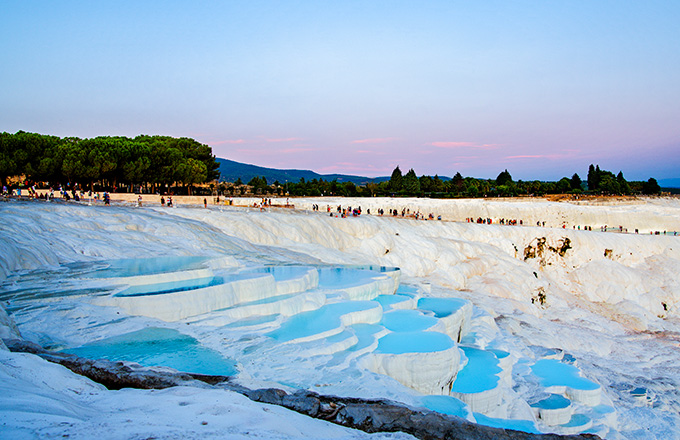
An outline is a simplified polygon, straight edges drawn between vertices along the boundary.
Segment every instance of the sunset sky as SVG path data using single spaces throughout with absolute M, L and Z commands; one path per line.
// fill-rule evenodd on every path
M 211 146 L 217 157 L 268 167 L 310 169 L 320 173 L 340 173 L 373 176 L 389 175 L 395 166 L 421 174 L 452 176 L 457 171 L 466 176 L 493 178 L 507 168 L 515 179 L 557 180 L 577 172 L 584 178 L 591 162 L 633 180 L 680 177 L 680 1 L 336 1 L 7 1 L 0 2 L 0 130 L 12 133 L 20 130 L 62 136 L 78 136 L 158 134 L 191 137 Z

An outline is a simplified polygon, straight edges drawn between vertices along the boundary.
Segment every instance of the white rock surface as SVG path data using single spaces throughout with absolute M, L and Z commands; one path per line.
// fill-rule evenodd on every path
M 55 204 L 0 204 L 0 278 L 15 273 L 2 284 L 1 294 L 25 338 L 67 346 L 93 337 L 97 339 L 159 323 L 156 319 L 143 316 L 123 319 L 108 308 L 97 307 L 82 296 L 58 297 L 61 282 L 53 283 L 54 296 L 46 296 L 36 308 L 22 306 L 34 288 L 45 293 L 50 282 L 29 271 L 61 268 L 63 263 L 173 255 L 221 257 L 237 263 L 229 267 L 271 264 L 298 264 L 381 265 L 401 267 L 401 278 L 410 285 L 423 285 L 423 295 L 462 297 L 487 313 L 483 326 L 470 325 L 479 347 L 497 347 L 509 351 L 516 360 L 533 359 L 532 346 L 560 348 L 577 358 L 583 375 L 602 385 L 602 393 L 613 399 L 618 423 L 610 438 L 679 439 L 678 395 L 680 378 L 677 342 L 680 289 L 680 237 L 648 235 L 650 230 L 679 230 L 680 202 L 674 199 L 643 200 L 634 204 L 591 206 L 565 203 L 470 200 L 440 201 L 421 199 L 325 199 L 295 199 L 296 206 L 338 204 L 376 208 L 407 206 L 462 222 L 419 221 L 370 216 L 344 219 L 287 210 L 266 212 L 224 207 L 213 209 L 110 208 Z M 335 394 L 391 398 L 409 403 L 416 400 L 411 390 L 386 377 L 340 362 L 327 369 L 328 356 L 302 357 L 294 352 L 277 351 L 248 353 L 245 349 L 260 342 L 245 332 L 217 329 L 213 326 L 174 321 L 166 325 L 188 333 L 227 356 L 245 353 L 239 361 L 250 374 L 249 382 L 310 384 L 313 389 Z M 9 432 L 52 437 L 70 434 L 72 438 L 88 438 L 110 419 L 124 426 L 128 438 L 164 434 L 191 437 L 196 429 L 188 418 L 158 416 L 164 411 L 176 417 L 172 402 L 181 401 L 156 393 L 128 393 L 145 401 L 143 406 L 133 405 L 134 399 L 117 399 L 125 393 L 98 392 L 95 415 L 70 427 L 52 422 L 73 420 L 68 414 L 54 415 L 49 411 L 75 395 L 61 389 L 48 398 L 57 403 L 34 406 Z M 562 255 L 549 249 L 540 257 L 524 260 L 524 249 L 543 236 L 552 248 L 569 238 L 571 248 Z M 477 225 L 463 222 L 466 217 L 523 218 L 524 226 Z M 602 233 L 597 229 L 604 224 L 640 230 L 641 234 Z M 52 377 L 40 363 L 28 363 L 25 370 L 36 377 Z M 20 420 L 3 396 L 0 405 L 3 420 Z M 516 394 L 522 399 L 539 391 L 530 383 L 519 383 Z M 264 437 L 299 438 L 311 432 L 285 433 L 264 430 Z M 644 405 L 628 393 L 640 385 L 648 390 Z M 29 393 L 41 391 L 42 383 L 29 381 L 17 388 Z M 592 225 L 593 231 L 573 230 L 572 225 Z M 198 392 L 191 402 L 211 400 Z M 189 303 L 186 314 L 203 313 Z M 532 303 L 541 292 L 545 297 L 545 304 Z M 15 360 L 8 356 L 1 363 L 4 369 Z M 550 228 L 532 226 L 545 219 Z M 126 418 L 135 421 L 134 427 L 124 424 Z M 197 417 L 204 413 L 182 409 Z M 233 427 L 236 436 L 244 433 Z M 158 424 L 143 421 L 159 419 Z

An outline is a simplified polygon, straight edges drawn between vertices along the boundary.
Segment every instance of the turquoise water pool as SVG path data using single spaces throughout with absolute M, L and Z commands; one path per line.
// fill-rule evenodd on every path
M 496 428 L 516 430 L 534 434 L 541 434 L 537 427 L 535 422 L 529 420 L 513 419 L 502 419 L 489 417 L 479 413 L 474 413 L 474 418 L 478 424 Z
M 327 289 L 341 289 L 345 287 L 353 287 L 371 282 L 375 277 L 379 275 L 378 273 L 368 270 L 354 269 L 342 267 L 334 267 L 330 268 L 319 268 L 319 287 Z
M 256 273 L 260 274 L 263 273 L 272 275 L 276 281 L 285 281 L 300 278 L 307 274 L 312 268 L 303 266 L 267 266 L 244 270 L 242 273 Z
M 212 277 L 207 277 L 183 280 L 142 285 L 137 285 L 131 286 L 117 293 L 115 296 L 138 296 L 162 294 L 191 290 L 208 287 L 214 285 L 223 284 L 224 280 L 220 277 Z
M 536 408 L 553 410 L 566 408 L 571 405 L 571 401 L 563 396 L 556 394 L 550 394 L 548 397 L 537 402 L 531 404 L 530 406 Z
M 424 331 L 430 329 L 438 323 L 438 319 L 431 316 L 427 316 L 416 310 L 395 310 L 384 313 L 381 323 L 384 327 L 394 332 L 409 332 Z
M 573 389 L 584 390 L 597 390 L 600 386 L 596 383 L 580 376 L 580 370 L 574 366 L 566 364 L 554 359 L 542 359 L 535 363 L 531 368 L 532 372 L 539 377 L 541 383 L 544 387 L 557 386 L 565 386 Z
M 293 316 L 283 323 L 280 328 L 273 331 L 266 335 L 280 342 L 284 342 L 311 337 L 317 335 L 335 331 L 340 332 L 342 328 L 341 316 L 349 313 L 365 311 L 381 306 L 376 302 L 372 301 L 349 301 L 349 302 L 329 304 L 322 307 L 316 310 L 300 313 Z
M 236 363 L 232 360 L 225 358 L 218 353 L 202 346 L 193 338 L 171 329 L 150 327 L 145 329 L 113 337 L 74 348 L 63 350 L 64 352 L 91 359 L 107 359 L 113 361 L 123 361 L 136 362 L 143 366 L 165 366 L 184 372 L 211 375 L 223 375 L 228 376 L 237 374 Z
M 391 295 L 380 295 L 374 299 L 378 302 L 383 306 L 383 310 L 389 310 L 393 306 L 400 303 L 411 300 L 413 298 L 406 295 L 396 294 Z
M 136 285 L 131 286 L 113 295 L 119 297 L 129 297 L 164 294 L 201 289 L 207 287 L 219 285 L 235 281 L 261 277 L 262 273 L 250 272 L 248 273 L 231 274 L 223 276 L 215 276 L 194 278 L 183 280 Z
M 470 347 L 461 347 L 469 361 L 458 374 L 452 388 L 452 392 L 465 393 L 477 393 L 493 389 L 497 386 L 500 379 L 498 375 L 502 370 L 498 365 L 498 361 L 495 355 L 491 352 Z
M 455 347 L 455 343 L 446 335 L 441 332 L 409 332 L 389 333 L 380 339 L 375 353 L 395 354 L 414 353 L 425 353 L 443 351 Z
M 452 396 L 440 395 L 426 395 L 421 400 L 424 407 L 428 409 L 439 413 L 456 416 L 463 418 L 467 418 L 469 411 L 468 406 L 460 400 Z
M 470 302 L 462 299 L 452 298 L 422 298 L 418 300 L 418 309 L 432 311 L 437 318 L 441 318 L 449 316 L 457 311 Z
M 103 268 L 97 269 L 87 275 L 96 278 L 103 278 L 126 277 L 158 274 L 177 271 L 197 269 L 203 267 L 205 262 L 209 259 L 208 257 L 192 256 L 170 256 L 164 257 L 112 260 L 109 261 L 92 263 L 95 268 L 104 264 Z
M 358 351 L 366 348 L 370 346 L 374 343 L 376 339 L 376 335 L 385 329 L 381 326 L 376 324 L 356 324 L 351 327 L 358 340 L 358 342 L 349 350 L 354 351 Z

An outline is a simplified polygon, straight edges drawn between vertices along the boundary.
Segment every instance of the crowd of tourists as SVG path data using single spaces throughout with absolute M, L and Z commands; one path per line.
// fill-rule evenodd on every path
M 68 201 L 73 200 L 77 202 L 84 200 L 97 202 L 101 201 L 105 205 L 110 205 L 112 196 L 107 192 L 100 193 L 89 191 L 85 192 L 78 184 L 64 188 L 61 184 L 55 188 L 51 187 L 46 191 L 37 191 L 35 185 L 24 185 L 14 188 L 2 187 L 2 198 L 26 198 L 53 201 L 57 199 Z M 400 209 L 388 208 L 387 212 L 382 207 L 375 210 L 373 215 L 418 220 L 442 220 L 442 216 L 432 213 L 425 214 L 417 210 L 404 207 Z M 364 214 L 371 215 L 371 209 L 364 210 L 360 207 L 345 206 L 339 205 L 335 206 L 327 205 L 325 210 L 329 216 L 341 218 L 358 217 Z M 523 219 L 508 219 L 504 218 L 496 219 L 478 216 L 478 217 L 466 217 L 465 222 L 470 223 L 492 225 L 523 226 L 525 223 Z M 274 205 L 271 198 L 262 198 L 259 203 L 255 202 L 252 206 L 263 211 L 273 206 L 294 207 L 287 197 L 285 205 Z M 621 225 L 614 227 L 604 225 L 599 228 L 601 232 L 608 232 L 629 233 L 628 228 Z M 160 205 L 164 207 L 174 207 L 172 196 L 160 196 Z M 677 231 L 650 231 L 650 235 L 670 235 L 677 236 Z M 572 225 L 573 230 L 593 231 L 592 226 L 586 225 Z M 312 204 L 310 209 L 314 212 L 319 212 L 321 207 L 317 204 Z M 538 221 L 535 226 L 546 227 L 546 221 Z M 142 197 L 140 194 L 137 199 L 137 206 L 142 207 Z M 230 197 L 224 205 L 234 205 L 234 199 Z M 207 199 L 203 198 L 203 204 L 206 209 L 208 205 Z M 561 228 L 566 229 L 568 224 L 562 223 Z M 639 229 L 634 229 L 634 234 L 639 234 Z M 219 204 L 219 198 L 215 203 Z

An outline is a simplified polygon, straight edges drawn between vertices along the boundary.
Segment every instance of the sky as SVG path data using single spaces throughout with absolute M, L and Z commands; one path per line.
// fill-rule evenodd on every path
M 30 1 L 0 1 L 0 132 L 24 131 L 85 138 L 106 135 L 134 136 L 142 134 L 190 137 L 211 146 L 217 157 L 268 167 L 310 169 L 323 174 L 338 173 L 375 177 L 389 175 L 395 167 L 418 174 L 494 178 L 506 168 L 515 180 L 558 180 L 575 172 L 584 178 L 591 163 L 634 180 L 680 178 L 680 1 L 662 1 L 396 1 Z

